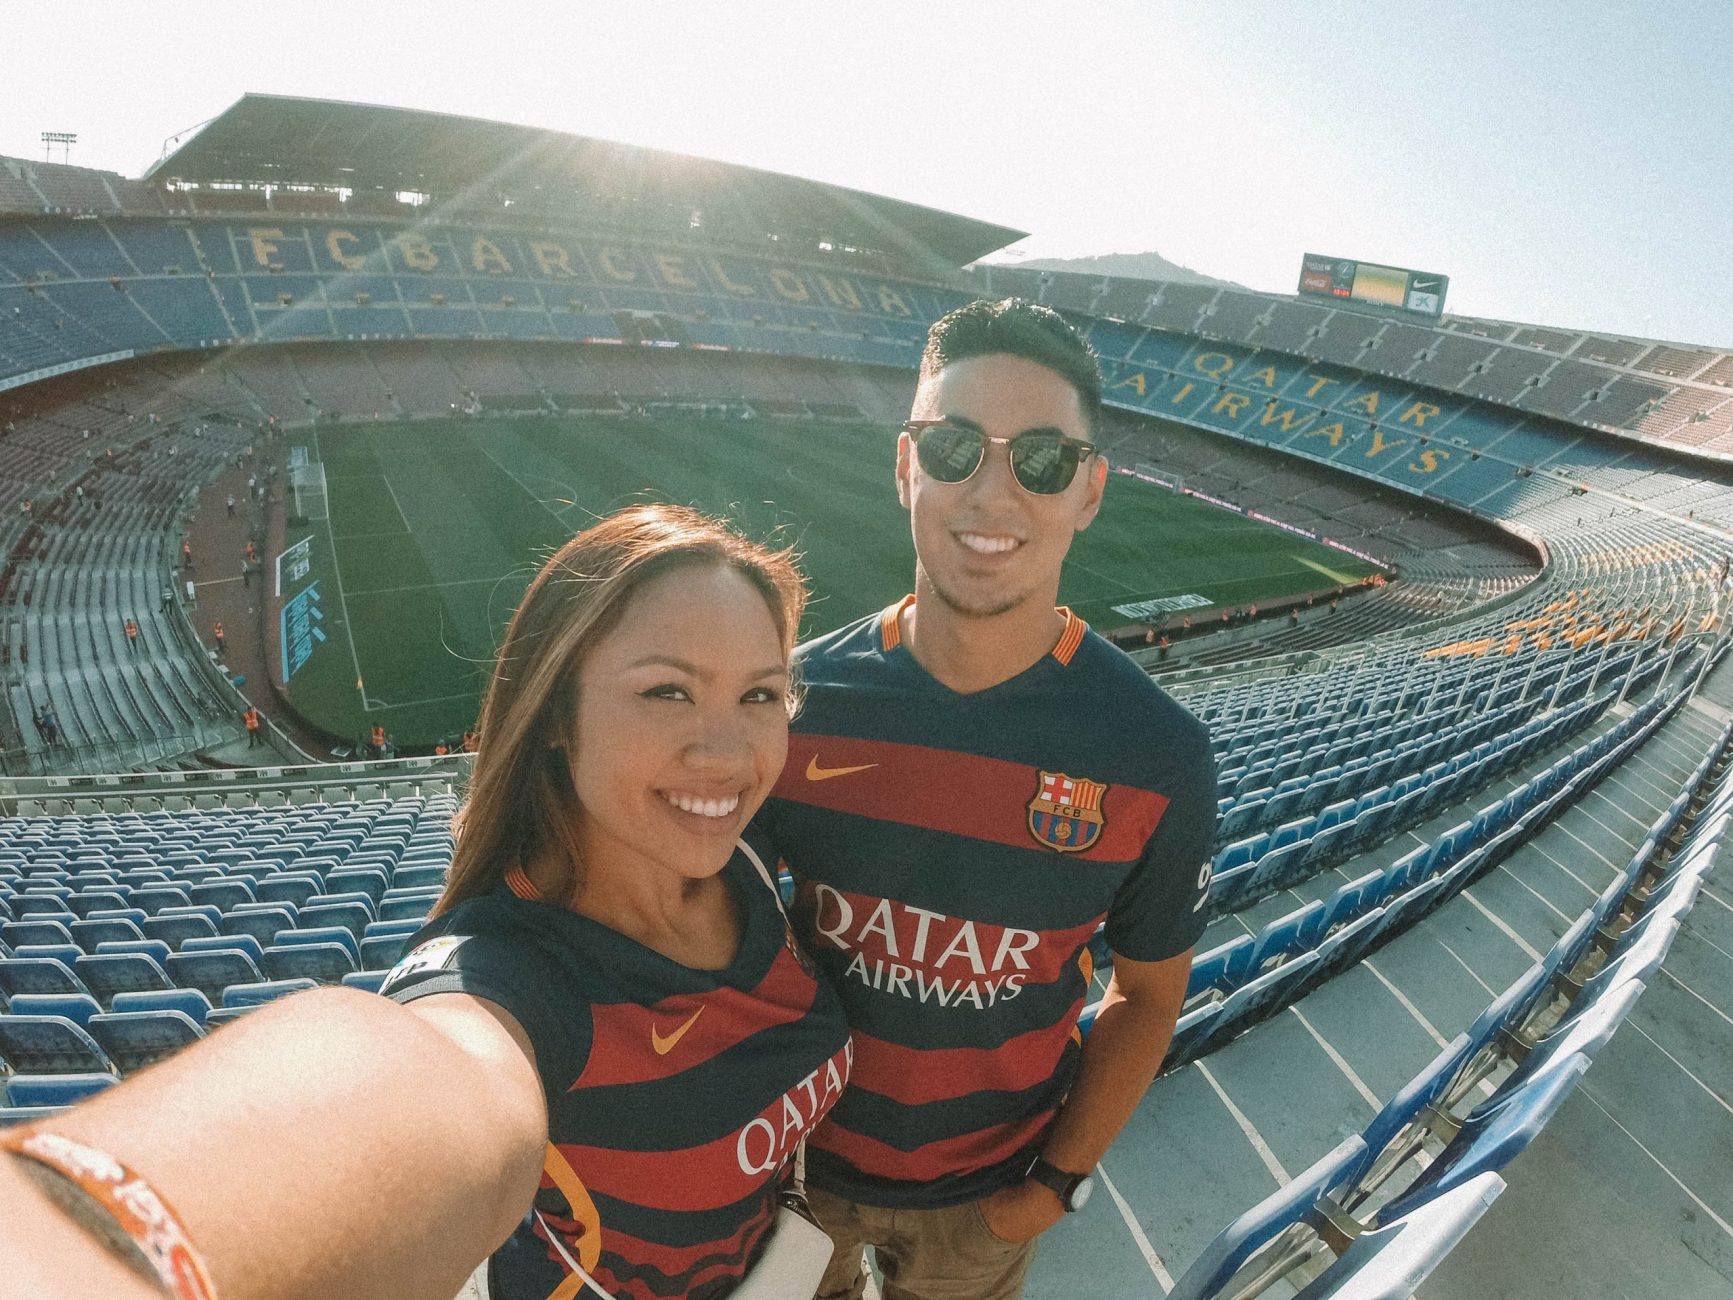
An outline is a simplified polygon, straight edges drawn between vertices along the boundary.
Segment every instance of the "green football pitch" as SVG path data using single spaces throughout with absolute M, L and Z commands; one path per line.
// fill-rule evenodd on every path
M 312 577 L 319 580 L 324 638 L 288 682 L 292 703 L 312 722 L 340 736 L 358 736 L 377 721 L 404 747 L 458 734 L 475 719 L 492 650 L 536 567 L 559 544 L 601 514 L 633 502 L 658 499 L 689 503 L 734 519 L 752 535 L 795 545 L 814 592 L 804 631 L 818 634 L 899 599 L 910 587 L 914 556 L 906 517 L 893 492 L 894 433 L 878 427 L 793 421 L 494 418 L 324 429 L 312 436 L 309 452 L 327 471 L 329 519 L 287 533 L 286 546 L 311 534 Z M 1365 576 L 1373 569 L 1343 553 L 1116 473 L 1100 518 L 1073 546 L 1060 598 L 1097 627 L 1125 625 L 1111 607 L 1158 597 L 1196 594 L 1216 603 L 1263 601 Z

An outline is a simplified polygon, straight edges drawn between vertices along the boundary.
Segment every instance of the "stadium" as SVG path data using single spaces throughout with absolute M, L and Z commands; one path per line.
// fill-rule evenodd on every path
M 1024 268 L 985 261 L 1022 231 L 793 176 L 491 121 L 319 100 L 249 94 L 184 138 L 141 176 L 0 157 L 0 1044 L 6 1123 L 48 1113 L 158 1061 L 273 998 L 320 983 L 377 988 L 441 890 L 486 661 L 540 557 L 601 513 L 646 497 L 696 503 L 798 547 L 817 594 L 805 631 L 821 633 L 900 599 L 914 557 L 889 470 L 928 323 L 971 299 L 1023 296 L 1063 311 L 1102 359 L 1111 509 L 1075 547 L 1062 597 L 1210 726 L 1220 785 L 1209 921 L 1165 1068 L 1102 1168 L 1106 1191 L 1038 1255 L 1028 1294 L 1251 1296 L 1728 1295 L 1733 1289 L 1733 903 L 1717 861 L 1733 795 L 1724 602 L 1733 537 L 1733 354 L 1707 347 L 1460 316 L 1370 291 L 1291 294 Z

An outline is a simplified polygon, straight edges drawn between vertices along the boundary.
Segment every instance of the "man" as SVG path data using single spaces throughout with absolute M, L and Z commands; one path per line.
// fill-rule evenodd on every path
M 243 715 L 243 721 L 248 737 L 248 748 L 256 747 L 260 742 L 261 714 L 255 705 L 249 705 Z
M 1087 1197 L 1095 1167 L 1146 1091 L 1170 1041 L 1203 917 L 1217 791 L 1206 731 L 1128 659 L 1056 602 L 1065 553 L 1101 507 L 1107 465 L 1093 444 L 1101 381 L 1092 352 L 1055 312 L 1015 300 L 964 307 L 933 325 L 896 459 L 897 494 L 910 513 L 917 557 L 914 595 L 802 649 L 807 695 L 765 823 L 798 883 L 794 914 L 805 944 L 845 996 L 857 1054 L 850 1089 L 807 1146 L 813 1205 L 837 1247 L 819 1295 L 858 1298 L 863 1292 L 862 1245 L 874 1245 L 890 1300 L 998 1300 L 1018 1296 L 1039 1235 Z M 1102 920 L 1115 968 L 1086 1047 L 1075 1027 L 1093 992 L 1089 941 Z

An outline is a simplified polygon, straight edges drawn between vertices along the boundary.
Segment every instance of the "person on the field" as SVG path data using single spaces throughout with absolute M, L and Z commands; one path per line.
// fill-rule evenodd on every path
M 933 325 L 896 455 L 896 491 L 911 517 L 916 556 L 913 596 L 804 646 L 797 655 L 807 694 L 783 774 L 760 819 L 796 878 L 796 931 L 842 993 L 857 1046 L 852 1087 L 808 1144 L 813 1205 L 836 1248 L 820 1296 L 861 1297 L 864 1245 L 875 1247 L 889 1298 L 995 1300 L 1018 1296 L 1039 1236 L 1087 1198 L 1096 1167 L 1157 1073 L 1183 1000 L 1194 943 L 1203 929 L 1217 788 L 1206 730 L 1128 658 L 1056 601 L 1066 551 L 1100 509 L 1108 468 L 1094 444 L 1101 381 L 1089 346 L 1051 309 L 1014 300 L 970 304 Z M 1086 1045 L 1075 1030 L 1081 1009 L 1095 997 L 1089 941 L 1102 921 L 1114 968 Z
M 806 592 L 793 563 L 689 509 L 652 504 L 610 516 L 559 549 L 532 583 L 507 631 L 483 709 L 482 730 L 445 892 L 378 995 L 332 986 L 277 1000 L 170 1059 L 72 1109 L 0 1136 L 37 1140 L 25 1157 L 0 1156 L 0 1252 L 11 1294 L 48 1297 L 157 1295 L 66 1225 L 26 1178 L 64 1185 L 37 1166 L 63 1156 L 98 1179 L 111 1158 L 137 1173 L 133 1205 L 155 1190 L 170 1212 L 150 1215 L 160 1244 L 184 1227 L 183 1277 L 203 1273 L 223 1300 L 297 1296 L 449 1300 L 485 1258 L 492 1300 L 572 1299 L 594 1286 L 619 1300 L 719 1300 L 733 1291 L 770 1239 L 798 1143 L 845 1089 L 852 1051 L 839 1000 L 794 944 L 762 854 L 740 837 L 783 768 L 793 693 L 788 661 Z

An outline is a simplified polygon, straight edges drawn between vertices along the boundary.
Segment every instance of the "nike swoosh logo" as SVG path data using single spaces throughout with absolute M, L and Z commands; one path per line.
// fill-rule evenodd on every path
M 806 771 L 806 776 L 809 781 L 820 781 L 868 770 L 879 766 L 875 764 L 829 768 L 820 768 L 815 754 L 809 761 Z
M 704 1008 L 700 1006 L 682 1025 L 671 1034 L 664 1038 L 653 1022 L 651 1029 L 652 1046 L 657 1055 L 665 1055 L 675 1047 L 700 1016 Z

